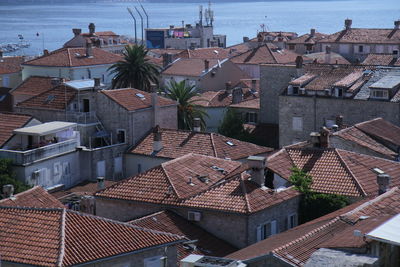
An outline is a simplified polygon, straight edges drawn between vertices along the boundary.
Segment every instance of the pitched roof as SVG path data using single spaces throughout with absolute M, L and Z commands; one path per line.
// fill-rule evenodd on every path
M 7 74 L 16 73 L 21 71 L 21 65 L 24 61 L 24 58 L 20 56 L 15 56 L 17 57 L 0 57 L 0 74 Z
M 368 54 L 364 61 L 363 60 L 362 65 L 367 65 L 386 66 L 400 66 L 400 57 L 394 58 L 393 54 Z
M 309 59 L 313 61 L 313 63 L 324 64 L 351 64 L 351 63 L 338 53 L 330 52 L 329 59 L 330 60 L 327 60 L 327 53 L 325 52 L 318 52 L 316 53 L 305 54 L 304 57 L 304 58 Z M 330 62 L 326 62 L 326 61 L 328 61 Z
M 292 51 L 285 49 L 279 49 L 272 44 L 268 43 L 258 47 L 231 58 L 231 61 L 237 64 L 279 64 L 294 63 L 299 55 Z
M 14 89 L 11 92 L 12 95 L 23 94 L 23 95 L 34 96 L 38 95 L 51 89 L 55 86 L 53 85 L 52 84 L 52 77 L 32 76 L 30 76 Z
M 271 252 L 278 257 L 296 266 L 300 266 L 304 265 L 313 253 L 320 248 L 358 248 L 367 246 L 368 239 L 364 241 L 363 237 L 356 237 L 352 234 L 354 230 L 360 230 L 363 234 L 368 232 L 397 214 L 400 213 L 400 192 L 398 188 L 395 188 L 380 196 L 368 201 L 361 201 L 322 217 L 301 225 L 282 233 L 273 236 L 227 256 L 227 257 L 242 260 L 255 258 L 259 256 L 266 255 Z
M 268 168 L 285 179 L 289 179 L 291 172 L 291 167 L 295 166 L 309 173 L 313 177 L 312 189 L 318 192 L 337 194 L 356 197 L 361 196 L 375 196 L 378 192 L 378 186 L 376 180 L 377 175 L 373 169 L 378 168 L 391 176 L 392 187 L 400 185 L 400 163 L 389 160 L 347 151 L 333 148 L 322 149 L 318 148 L 291 148 L 287 147 L 272 155 L 267 160 L 267 164 Z
M 0 206 L 17 207 L 24 207 L 47 208 L 64 208 L 64 205 L 51 195 L 44 189 L 40 186 L 36 186 L 32 188 L 20 193 L 15 195 L 11 198 L 8 198 L 0 200 Z
M 378 29 L 356 28 L 352 28 L 347 30 L 343 30 L 330 35 L 319 41 L 322 43 L 356 43 L 363 44 L 361 43 L 380 44 L 398 44 L 400 41 L 400 30 L 392 29 Z
M 356 124 L 355 125 L 341 130 L 333 133 L 333 136 L 337 136 L 348 141 L 356 143 L 361 146 L 365 147 L 390 158 L 395 159 L 398 154 L 397 151 L 393 151 L 393 147 L 397 147 L 400 146 L 400 127 L 397 126 L 381 118 L 378 118 Z M 389 147 L 388 147 L 387 143 L 391 144 L 392 148 Z
M 178 260 L 182 259 L 191 254 L 196 254 L 220 257 L 222 257 L 237 250 L 235 247 L 211 234 L 200 227 L 190 222 L 184 218 L 171 211 L 165 210 L 128 222 L 131 224 L 148 229 L 159 231 L 163 231 L 185 237 L 188 240 L 196 240 L 195 247 L 197 249 L 193 250 L 182 244 L 178 248 L 179 255 L 178 256 Z
M 128 111 L 132 111 L 141 109 L 150 108 L 152 105 L 152 97 L 150 93 L 136 89 L 132 88 L 124 88 L 126 89 L 102 90 L 101 93 L 105 95 Z M 157 96 L 158 100 L 158 105 L 161 106 L 176 105 L 176 102 L 170 99 L 161 96 Z
M 231 104 L 230 107 L 235 108 L 240 108 L 251 109 L 260 110 L 260 99 L 258 98 L 256 99 L 246 100 L 242 102 L 235 104 Z
M 261 188 L 248 178 L 251 176 L 244 171 L 245 169 L 240 162 L 225 160 L 207 156 L 193 154 L 189 154 L 180 158 L 173 160 L 167 162 L 146 172 L 127 179 L 96 193 L 96 197 L 135 201 L 173 206 L 188 207 L 200 209 L 210 209 L 220 211 L 248 214 L 262 210 L 292 198 L 298 196 L 298 192 L 292 189 L 288 189 L 277 193 L 272 190 Z
M 91 58 L 86 55 L 86 48 L 62 48 L 51 52 L 47 55 L 42 56 L 25 62 L 23 65 L 41 66 L 60 67 L 74 67 L 96 65 L 113 64 L 123 59 L 121 56 L 104 50 L 96 47 L 92 47 L 93 55 Z
M 94 195 L 95 192 L 99 190 L 98 186 L 96 181 L 85 181 L 77 185 L 68 189 L 64 190 L 55 191 L 50 193 L 51 195 L 60 200 L 67 196 L 72 195 Z M 116 183 L 115 181 L 106 180 L 104 181 L 105 187 L 106 187 L 110 186 Z
M 150 230 L 127 224 L 69 210 L 62 209 L 0 207 L 0 247 L 0 251 L 3 261 L 40 266 L 69 266 L 93 261 L 147 248 L 179 242 L 183 237 L 176 235 Z
M 198 77 L 203 75 L 206 73 L 218 64 L 218 60 L 216 59 L 209 59 L 209 68 L 206 72 L 205 67 L 204 59 L 194 58 L 187 59 L 183 58 L 177 60 L 171 64 L 160 74 L 165 75 L 176 75 L 185 76 Z M 223 61 L 221 61 L 222 65 Z
M 0 147 L 2 147 L 13 135 L 13 130 L 15 129 L 24 127 L 32 118 L 32 117 L 33 116 L 8 113 L 0 113 Z
M 310 33 L 304 34 L 287 42 L 289 44 L 314 44 L 328 36 L 328 34 L 321 33 L 319 32 L 315 32 L 312 36 Z
M 65 110 L 70 102 L 72 101 L 77 94 L 77 91 L 71 87 L 65 84 L 62 84 L 43 92 L 28 99 L 18 103 L 16 107 L 29 108 L 36 108 L 56 110 Z
M 189 153 L 194 153 L 222 158 L 228 158 L 234 160 L 245 158 L 249 156 L 265 153 L 272 152 L 273 148 L 264 147 L 231 138 L 215 133 L 198 132 L 170 129 L 160 129 L 161 133 L 163 148 L 158 152 L 154 154 L 153 147 L 153 140 L 155 133 L 151 132 L 129 152 L 132 153 L 158 157 L 171 158 L 177 158 L 185 155 Z
M 222 60 L 223 59 L 228 58 L 232 55 L 230 54 L 228 49 L 216 47 L 212 47 L 208 48 L 187 49 L 186 49 L 179 53 L 178 57 L 182 58 L 197 59 L 218 59 Z

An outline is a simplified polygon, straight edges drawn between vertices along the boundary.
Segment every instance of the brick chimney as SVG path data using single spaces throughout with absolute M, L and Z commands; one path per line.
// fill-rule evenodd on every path
M 154 93 L 151 93 L 152 106 L 153 110 L 153 124 L 152 126 L 154 127 L 158 125 L 159 108 L 158 101 L 158 96 L 156 92 L 152 92 Z
M 341 115 L 337 115 L 335 119 L 335 122 L 338 127 L 338 129 L 341 129 L 343 126 L 343 116 Z
M 200 118 L 194 118 L 193 123 L 193 131 L 196 132 L 201 132 L 201 123 Z
M 325 64 L 330 64 L 331 60 L 331 48 L 330 46 L 326 46 L 325 60 Z
M 209 69 L 209 60 L 205 59 L 204 62 L 204 67 L 206 73 Z
M 75 29 L 72 29 L 74 36 L 76 36 L 80 35 L 82 30 L 78 28 L 73 28 Z
M 153 152 L 157 152 L 161 150 L 163 148 L 162 139 L 162 134 L 159 126 L 157 125 L 153 130 Z
M 329 148 L 329 137 L 330 131 L 326 127 L 322 127 L 320 133 L 319 142 L 320 140 L 320 147 L 326 149 L 324 148 Z
M 3 185 L 3 194 L 4 198 L 9 198 L 13 197 L 14 190 L 14 186 L 11 184 L 5 184 L 7 185 Z
M 247 158 L 247 162 L 250 168 L 252 169 L 251 180 L 258 184 L 261 187 L 265 186 L 265 173 L 266 163 L 266 159 L 265 157 L 255 156 L 250 156 Z
M 231 82 L 229 81 L 225 83 L 225 89 L 227 94 L 232 94 L 232 89 Z
M 95 33 L 95 24 L 94 23 L 90 23 L 89 26 L 88 25 L 90 35 L 94 35 Z
M 394 29 L 398 30 L 399 28 L 400 30 L 400 20 L 396 20 L 395 22 L 394 20 Z
M 389 189 L 390 182 L 391 178 L 388 174 L 385 173 L 381 173 L 377 175 L 378 193 L 380 195 L 388 191 Z
M 105 188 L 105 178 L 103 177 L 97 177 L 97 189 L 100 190 Z
M 316 36 L 315 35 L 316 30 L 315 29 L 311 29 L 310 32 L 310 36 L 312 37 Z
M 233 88 L 232 95 L 232 104 L 236 104 L 242 102 L 243 100 L 243 93 L 242 88 L 235 88 L 234 90 Z
M 352 25 L 352 20 L 350 19 L 346 19 L 345 22 L 345 30 L 350 30 Z
M 49 54 L 49 51 L 46 49 L 43 50 L 43 55 L 46 56 L 50 55 Z
M 86 57 L 91 58 L 93 57 L 93 46 L 91 41 L 89 40 L 87 40 L 86 45 Z

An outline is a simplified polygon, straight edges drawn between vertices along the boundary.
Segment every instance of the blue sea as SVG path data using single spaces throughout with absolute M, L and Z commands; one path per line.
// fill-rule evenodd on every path
M 214 32 L 218 34 L 226 34 L 228 46 L 242 41 L 243 36 L 254 37 L 260 29 L 260 25 L 264 24 L 269 31 L 293 31 L 302 34 L 307 32 L 312 28 L 316 28 L 319 32 L 332 33 L 343 29 L 344 20 L 350 17 L 353 21 L 353 27 L 386 28 L 392 28 L 394 20 L 400 19 L 400 0 L 329 0 L 243 1 L 214 0 L 210 3 L 215 15 Z M 83 32 L 87 32 L 88 23 L 95 23 L 97 31 L 103 31 L 110 30 L 122 35 L 134 36 L 133 21 L 128 12 L 126 7 L 140 7 L 137 1 L 101 1 L 97 0 L 72 2 L 34 0 L 17 2 L 9 0 L 0 0 L 0 44 L 7 43 L 16 43 L 20 42 L 19 35 L 22 35 L 24 41 L 31 43 L 30 47 L 17 52 L 17 54 L 33 55 L 41 52 L 43 48 L 51 50 L 57 49 L 73 36 L 71 28 L 82 28 Z M 199 5 L 208 6 L 208 1 L 147 1 L 141 2 L 149 16 L 149 26 L 153 28 L 172 25 L 193 24 L 199 19 L 198 13 Z M 141 37 L 139 20 L 138 27 L 138 37 Z

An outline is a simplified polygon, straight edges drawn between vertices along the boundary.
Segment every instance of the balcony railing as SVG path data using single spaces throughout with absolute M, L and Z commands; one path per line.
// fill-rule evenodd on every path
M 26 151 L 6 150 L 0 149 L 0 158 L 7 158 L 12 159 L 14 164 L 19 165 L 25 165 L 39 160 L 58 155 L 68 152 L 74 151 L 78 145 L 78 139 L 71 139 L 65 141 Z
M 96 114 L 94 111 L 90 112 L 76 112 L 68 111 L 66 114 L 66 121 L 73 122 L 80 124 L 86 124 L 97 123 L 98 121 Z

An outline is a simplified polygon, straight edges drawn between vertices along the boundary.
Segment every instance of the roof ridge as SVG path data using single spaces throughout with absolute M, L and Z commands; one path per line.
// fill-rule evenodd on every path
M 276 58 L 274 54 L 268 45 L 266 45 L 267 49 L 275 61 L 275 63 L 278 63 L 278 60 Z
M 338 156 L 341 162 L 344 166 L 347 171 L 348 171 L 355 182 L 357 187 L 361 193 L 364 195 L 362 196 L 367 196 L 367 194 L 356 177 L 351 170 L 349 166 L 347 166 L 347 164 L 343 158 L 340 154 L 335 148 L 334 150 L 335 154 Z
M 17 197 L 25 195 L 25 193 L 31 192 L 32 190 L 37 188 L 42 186 L 37 185 L 24 191 L 16 194 L 17 195 L 13 195 L 13 197 L 17 198 Z M 11 198 L 3 198 L 5 199 L 0 199 L 0 203 L 10 199 Z
M 162 171 L 166 177 L 168 182 L 172 188 L 175 194 L 178 198 L 179 199 L 181 199 L 180 194 L 179 196 L 178 192 L 175 187 L 171 180 L 171 179 L 168 174 L 164 167 L 164 163 L 162 163 L 161 166 Z M 186 155 L 182 157 L 184 157 L 188 155 L 191 155 L 189 154 Z M 169 161 L 166 163 L 173 161 L 173 160 Z M 176 158 L 179 159 L 181 158 Z M 167 190 L 169 190 L 168 188 Z
M 132 223 L 141 221 L 154 216 L 161 214 L 166 212 L 166 210 L 163 210 L 153 213 L 147 215 L 139 218 L 128 221 L 127 223 L 131 224 Z
M 66 217 L 66 209 L 64 208 L 63 207 L 61 215 L 60 234 L 60 246 L 59 255 L 57 261 L 57 266 L 62 266 L 65 253 L 65 235 Z
M 211 133 L 210 134 L 211 144 L 214 152 L 214 156 L 217 157 L 218 157 L 217 150 L 215 145 L 213 135 L 215 134 Z
M 241 186 L 244 196 L 245 201 L 247 208 L 247 212 L 249 213 L 253 212 L 252 211 L 249 200 L 248 199 L 247 192 L 244 182 L 243 175 L 243 171 L 240 175 L 239 180 L 239 182 Z

